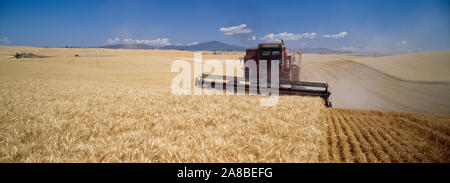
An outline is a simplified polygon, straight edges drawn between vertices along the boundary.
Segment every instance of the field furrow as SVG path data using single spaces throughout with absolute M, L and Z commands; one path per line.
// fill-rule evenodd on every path
M 443 115 L 428 115 L 428 117 L 416 114 L 404 117 L 408 113 L 390 113 L 375 111 L 368 111 L 344 109 L 328 109 L 327 118 L 329 125 L 327 131 L 327 136 L 334 142 L 323 144 L 330 147 L 334 145 L 339 146 L 333 151 L 328 151 L 329 156 L 340 157 L 332 160 L 339 162 L 449 162 L 449 137 L 447 134 L 446 124 L 450 122 L 450 117 Z M 328 155 L 322 155 L 324 158 Z M 443 127 L 440 129 L 436 128 Z
M 429 139 L 430 141 L 431 142 L 437 144 L 441 144 L 445 146 L 450 147 L 450 137 L 440 133 L 439 131 L 434 130 L 422 125 L 414 123 L 404 118 L 399 118 L 400 121 L 401 119 L 401 123 L 398 123 L 398 125 L 402 125 L 406 127 L 417 131 L 418 135 Z
M 343 162 L 352 162 L 353 159 L 350 150 L 350 146 L 348 140 L 347 135 L 344 134 L 342 126 L 340 121 L 342 120 L 340 116 L 336 117 L 338 118 L 333 118 L 333 122 L 335 125 L 337 133 L 337 137 L 339 146 L 341 150 L 341 158 Z
M 378 143 L 382 145 L 383 149 L 386 153 L 386 154 L 390 156 L 390 161 L 395 162 L 400 162 L 402 161 L 398 153 L 394 148 L 392 143 L 389 143 L 388 138 L 388 136 L 390 135 L 383 131 L 384 132 L 380 132 L 379 126 L 381 126 L 380 124 L 376 124 L 380 122 L 378 121 L 374 121 L 374 119 L 373 118 L 369 118 L 367 121 L 367 127 L 371 129 L 373 129 L 374 135 L 377 140 Z
M 345 148 L 344 151 L 346 159 L 346 162 L 350 162 L 354 161 L 359 162 L 365 161 L 360 156 L 356 156 L 354 160 L 352 154 L 357 154 L 361 153 L 361 151 L 357 145 L 359 142 L 355 140 L 355 138 L 352 132 L 353 131 L 348 130 L 348 123 L 345 123 L 345 120 L 343 116 L 339 115 L 338 118 L 339 119 L 338 122 L 343 132 L 343 134 L 341 134 L 346 141 L 347 142 L 343 142 Z
M 368 128 L 367 125 L 367 119 L 363 120 L 359 120 L 362 122 L 357 124 L 361 130 L 362 128 L 364 132 L 367 136 L 370 141 L 370 142 L 374 148 L 374 152 L 377 156 L 380 161 L 383 162 L 391 162 L 388 154 L 386 154 L 386 150 L 384 149 L 383 145 L 378 142 L 381 140 L 376 137 L 378 136 L 375 136 L 375 132 L 374 129 Z
M 332 130 L 329 126 L 331 125 L 327 125 L 326 131 L 325 138 L 323 138 L 323 143 L 328 145 L 325 145 L 321 146 L 320 154 L 319 155 L 319 161 L 324 162 L 331 162 L 332 157 L 329 155 L 333 154 L 331 152 L 331 136 L 330 138 L 331 130 Z M 325 116 L 328 118 L 328 115 Z
M 377 162 L 378 160 L 376 156 L 374 154 L 372 149 L 373 149 L 372 145 L 368 143 L 367 139 L 363 136 L 360 130 L 350 118 L 349 116 L 346 116 L 346 121 L 350 121 L 349 124 L 350 130 L 351 130 L 355 133 L 356 137 L 357 137 L 355 141 L 359 142 L 360 145 L 359 146 L 362 152 L 360 154 L 356 154 L 354 155 L 360 157 L 360 159 L 364 159 L 365 161 L 363 162 Z
M 330 127 L 330 135 L 329 133 L 330 141 L 329 139 L 330 145 L 329 143 L 331 151 L 330 157 L 331 156 L 334 162 L 341 162 L 341 152 L 339 148 L 338 150 L 338 144 L 339 140 L 337 139 L 336 128 L 336 127 L 334 123 L 332 118 L 328 118 L 330 123 L 329 125 Z
M 381 124 L 380 129 L 387 133 L 391 140 L 390 142 L 393 144 L 400 153 L 401 154 L 403 154 L 403 159 L 407 162 L 415 162 L 424 160 L 424 156 L 421 154 L 416 152 L 418 148 L 414 145 L 409 143 L 405 143 L 405 139 L 409 139 L 408 138 L 410 135 L 408 133 L 402 132 L 399 130 L 387 125 L 382 125 Z
M 344 131 L 347 136 L 348 136 L 350 143 L 351 147 L 351 151 L 355 156 L 355 161 L 359 163 L 367 162 L 367 160 L 365 156 L 362 155 L 364 154 L 360 147 L 361 142 L 356 138 L 356 136 L 350 126 L 351 126 L 351 123 L 346 124 L 348 125 L 344 125 Z

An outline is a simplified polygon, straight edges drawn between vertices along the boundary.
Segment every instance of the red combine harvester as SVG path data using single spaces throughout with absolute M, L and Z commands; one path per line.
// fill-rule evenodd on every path
M 259 62 L 263 60 L 267 62 L 267 69 L 266 76 L 260 74 L 259 69 L 256 73 L 256 83 L 252 83 L 251 83 L 249 78 L 255 78 L 254 73 L 252 77 L 252 74 L 246 66 L 242 68 L 245 74 L 244 77 L 235 77 L 211 75 L 207 74 L 202 74 L 201 79 L 197 80 L 196 85 L 206 88 L 205 85 L 211 86 L 213 88 L 217 85 L 223 85 L 222 89 L 227 90 L 226 86 L 233 86 L 236 92 L 239 86 L 245 87 L 245 91 L 249 91 L 249 87 L 256 84 L 257 92 L 259 94 L 259 80 L 260 76 L 265 79 L 268 75 L 267 82 L 270 86 L 271 66 L 271 62 L 275 60 L 280 60 L 279 69 L 279 94 L 282 95 L 316 96 L 323 98 L 327 107 L 332 107 L 328 83 L 306 82 L 301 80 L 301 58 L 302 54 L 300 51 L 296 53 L 289 55 L 288 51 L 285 46 L 283 41 L 280 43 L 263 43 L 258 45 L 258 48 L 252 49 L 247 49 L 244 59 L 244 65 L 249 61 L 255 61 L 258 69 L 259 67 Z

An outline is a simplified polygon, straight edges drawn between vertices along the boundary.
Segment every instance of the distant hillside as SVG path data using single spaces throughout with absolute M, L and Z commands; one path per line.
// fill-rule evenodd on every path
M 209 42 L 205 42 L 193 45 L 170 45 L 162 47 L 154 47 L 149 45 L 143 44 L 121 44 L 109 45 L 98 47 L 100 48 L 121 49 L 155 49 L 174 50 L 178 50 L 199 51 L 203 50 L 208 51 L 245 51 L 246 48 L 216 41 L 211 41 Z
M 108 45 L 100 47 L 98 48 L 102 48 L 119 49 L 154 49 L 154 47 L 149 45 L 143 44 L 117 44 L 113 45 Z
M 333 50 L 325 48 L 303 48 L 299 50 L 303 51 L 301 52 L 304 53 L 309 53 L 326 54 L 331 54 L 348 53 L 353 53 L 349 51 L 341 51 Z
M 450 50 L 446 50 L 444 51 L 438 51 L 418 53 L 405 54 L 388 56 L 378 57 L 359 57 L 359 59 L 355 59 L 356 62 L 364 64 L 379 71 L 395 77 L 401 79 L 410 81 L 433 82 L 450 83 L 450 71 L 449 73 L 450 64 L 449 60 L 450 56 Z
M 246 48 L 244 47 L 237 46 L 224 43 L 216 41 L 211 41 L 209 42 L 205 42 L 193 45 L 185 46 L 179 46 L 171 45 L 159 48 L 160 49 L 168 49 L 179 50 L 198 51 L 204 50 L 213 51 L 245 51 Z
M 156 47 L 144 44 L 122 44 L 108 45 L 100 47 L 99 48 L 122 49 L 152 49 L 175 50 L 199 51 L 205 50 L 203 51 L 244 51 L 247 49 L 244 47 L 238 46 L 225 43 L 217 41 L 211 41 L 209 42 L 205 42 L 193 45 L 171 45 L 160 47 Z M 300 49 L 303 53 L 310 53 L 327 54 L 350 53 L 352 52 L 347 51 L 341 51 L 333 50 L 325 48 L 304 48 Z M 258 47 L 255 44 L 254 48 Z

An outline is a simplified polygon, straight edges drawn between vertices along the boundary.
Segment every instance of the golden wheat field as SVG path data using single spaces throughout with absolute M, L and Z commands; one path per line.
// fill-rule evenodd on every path
M 443 110 L 440 114 L 328 108 L 323 105 L 322 99 L 313 97 L 281 96 L 278 105 L 271 107 L 261 107 L 258 101 L 266 96 L 175 96 L 170 93 L 170 82 L 176 74 L 170 72 L 171 63 L 177 58 L 192 58 L 194 53 L 186 51 L 41 48 L 29 47 L 12 47 L 0 46 L 0 162 L 7 162 L 450 162 L 450 115 Z M 210 52 L 204 52 L 203 58 L 227 59 L 242 57 L 242 52 L 214 55 Z M 29 52 L 50 57 L 17 59 L 10 57 L 17 52 Z M 314 68 L 315 63 L 304 68 Z M 306 55 L 307 59 L 318 55 Z M 443 104 L 448 105 L 448 100 Z

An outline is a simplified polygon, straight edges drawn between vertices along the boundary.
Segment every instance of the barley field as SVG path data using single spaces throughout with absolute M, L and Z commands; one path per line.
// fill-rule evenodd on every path
M 85 49 L 18 47 L 1 46 L 0 54 L 0 162 L 449 162 L 450 114 L 432 114 L 332 108 L 326 108 L 320 98 L 313 97 L 281 96 L 278 104 L 274 107 L 261 107 L 258 101 L 266 96 L 176 96 L 170 93 L 170 83 L 175 74 L 170 72 L 171 63 L 179 57 L 192 58 L 194 53 L 186 51 Z M 233 53 L 218 55 L 206 52 L 204 58 L 228 59 L 240 57 L 244 53 Z M 11 59 L 12 55 L 17 52 L 28 52 L 49 57 L 39 58 Z

